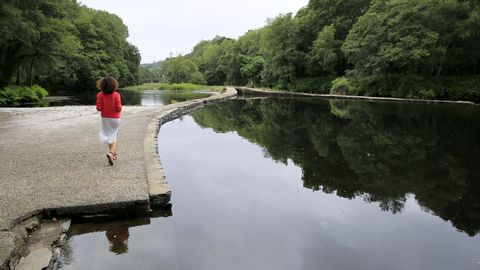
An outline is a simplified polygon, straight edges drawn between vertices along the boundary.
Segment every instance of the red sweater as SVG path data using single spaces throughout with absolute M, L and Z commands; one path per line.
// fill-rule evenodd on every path
M 116 91 L 110 94 L 106 94 L 100 91 L 97 95 L 96 106 L 97 110 L 101 112 L 101 116 L 105 118 L 120 118 L 122 109 L 121 98 L 120 94 Z

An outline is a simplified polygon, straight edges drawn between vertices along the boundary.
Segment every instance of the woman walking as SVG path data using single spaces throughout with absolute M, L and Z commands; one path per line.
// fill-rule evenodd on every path
M 97 93 L 96 100 L 96 107 L 99 112 L 101 112 L 102 121 L 102 126 L 99 134 L 100 142 L 108 146 L 109 151 L 106 155 L 109 165 L 114 165 L 113 161 L 117 159 L 116 146 L 121 120 L 120 120 L 122 108 L 120 93 L 118 91 L 118 83 L 116 79 L 112 77 L 105 77 L 97 82 L 97 87 L 101 91 Z

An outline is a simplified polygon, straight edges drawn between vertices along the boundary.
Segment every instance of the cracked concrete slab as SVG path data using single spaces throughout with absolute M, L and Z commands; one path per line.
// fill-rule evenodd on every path
M 203 99 L 178 103 L 165 106 L 142 107 L 138 106 L 124 106 L 118 148 L 119 157 L 114 166 L 109 166 L 106 157 L 107 149 L 99 143 L 98 134 L 100 127 L 100 117 L 94 106 L 74 106 L 39 108 L 0 108 L 0 214 L 0 230 L 7 231 L 20 221 L 45 210 L 54 209 L 59 213 L 80 212 L 99 212 L 114 208 L 124 207 L 137 204 L 148 205 L 150 196 L 169 191 L 158 155 L 156 140 L 159 125 L 197 108 L 235 97 L 236 90 L 228 87 L 225 93 Z M 0 232 L 0 265 L 4 263 L 11 254 L 11 234 L 7 232 Z

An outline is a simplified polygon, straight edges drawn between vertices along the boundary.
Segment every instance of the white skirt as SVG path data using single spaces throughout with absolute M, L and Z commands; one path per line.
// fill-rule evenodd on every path
M 120 126 L 120 118 L 103 118 L 102 116 L 102 124 L 101 129 L 99 135 L 100 142 L 103 144 L 112 144 L 116 142 L 118 137 L 118 134 Z

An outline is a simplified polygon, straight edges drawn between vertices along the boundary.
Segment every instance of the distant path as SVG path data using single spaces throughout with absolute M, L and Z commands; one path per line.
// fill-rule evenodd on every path
M 155 142 L 151 139 L 155 137 L 160 116 L 170 118 L 198 107 L 236 96 L 236 91 L 232 88 L 228 88 L 226 93 L 199 100 L 183 102 L 164 106 L 138 107 L 134 106 L 124 106 L 118 150 L 119 158 L 114 166 L 109 166 L 105 156 L 107 149 L 98 142 L 98 134 L 100 127 L 100 117 L 94 106 L 75 106 L 40 108 L 0 108 L 0 232 L 0 269 L 11 249 L 12 235 L 8 232 L 18 221 L 47 209 L 57 209 L 61 212 L 96 212 L 135 204 L 148 205 L 149 199 L 149 188 L 146 180 L 157 177 L 156 173 L 162 173 L 159 163 Z M 151 145 L 143 145 L 146 141 Z

